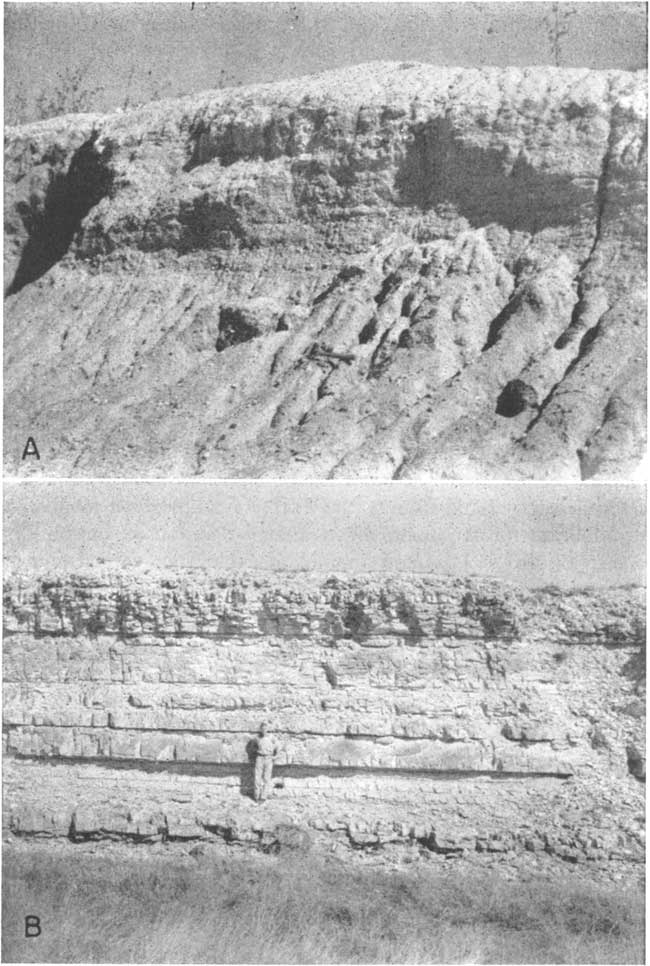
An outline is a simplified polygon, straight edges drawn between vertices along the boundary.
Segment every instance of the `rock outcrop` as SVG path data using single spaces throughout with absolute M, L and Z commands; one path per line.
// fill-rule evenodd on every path
M 5 584 L 4 641 L 5 821 L 15 835 L 125 838 L 140 841 L 218 838 L 268 848 L 293 847 L 314 840 L 374 850 L 411 844 L 443 854 L 541 852 L 572 861 L 642 860 L 644 755 L 644 596 L 641 589 L 528 591 L 495 581 L 411 575 L 214 574 L 200 571 L 168 572 L 92 570 L 69 576 L 10 575 Z M 247 745 L 262 717 L 270 721 L 280 745 L 272 799 L 261 808 L 251 801 Z
M 370 64 L 310 78 L 199 95 L 109 116 L 71 115 L 8 131 L 6 160 L 5 449 L 8 471 L 86 476 L 207 474 L 216 477 L 621 478 L 633 475 L 644 450 L 645 332 L 645 73 L 553 69 L 453 69 L 414 64 Z M 42 460 L 20 460 L 28 435 L 35 437 Z

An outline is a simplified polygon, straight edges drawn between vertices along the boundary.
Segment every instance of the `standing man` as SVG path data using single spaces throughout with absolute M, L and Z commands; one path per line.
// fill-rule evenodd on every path
M 267 733 L 267 725 L 263 722 L 259 728 L 258 734 L 253 743 L 253 747 L 255 759 L 254 770 L 254 798 L 256 802 L 264 802 L 270 789 L 274 759 L 278 749 L 275 739 Z

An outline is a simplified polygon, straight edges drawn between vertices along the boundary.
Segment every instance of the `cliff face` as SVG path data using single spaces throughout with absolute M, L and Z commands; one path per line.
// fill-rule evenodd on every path
M 38 467 L 51 474 L 461 478 L 488 477 L 573 479 L 630 476 L 643 452 L 645 360 L 645 75 L 545 68 L 465 70 L 406 64 L 375 64 L 277 84 L 216 92 L 106 117 L 69 116 L 9 131 L 6 158 L 6 451 L 9 470 L 28 471 L 20 459 L 28 435 L 36 437 L 42 459 Z
M 487 580 L 384 575 L 346 576 L 121 572 L 96 572 L 64 577 L 10 576 L 5 587 L 5 820 L 16 834 L 128 837 L 138 840 L 215 837 L 270 846 L 289 835 L 311 835 L 361 848 L 418 842 L 435 852 L 492 852 L 543 851 L 569 859 L 641 859 L 644 761 L 644 603 L 641 589 L 582 592 L 529 591 Z M 251 802 L 247 744 L 262 718 L 269 720 L 280 745 L 272 800 L 261 809 Z

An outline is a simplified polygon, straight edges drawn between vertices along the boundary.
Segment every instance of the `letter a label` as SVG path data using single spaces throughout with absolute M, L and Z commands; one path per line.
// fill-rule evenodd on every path
M 34 439 L 32 436 L 29 436 L 25 445 L 22 455 L 22 460 L 24 460 L 28 457 L 36 457 L 36 459 L 40 461 L 40 456 L 38 448 Z
M 27 915 L 25 918 L 25 938 L 32 938 L 41 935 L 40 917 L 33 915 Z

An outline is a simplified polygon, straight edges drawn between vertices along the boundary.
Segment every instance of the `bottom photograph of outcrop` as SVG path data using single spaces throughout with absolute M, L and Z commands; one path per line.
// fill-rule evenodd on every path
M 643 489 L 633 485 L 503 485 L 153 484 L 23 484 L 5 487 L 3 878 L 3 958 L 5 962 L 644 962 L 645 607 Z

